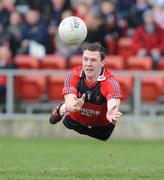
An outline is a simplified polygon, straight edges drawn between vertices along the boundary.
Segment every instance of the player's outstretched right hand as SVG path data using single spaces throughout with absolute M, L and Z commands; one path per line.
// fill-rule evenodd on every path
M 114 107 L 110 110 L 107 111 L 106 117 L 109 122 L 115 124 L 120 117 L 121 117 L 122 113 L 118 111 L 118 109 L 116 105 L 115 107 Z

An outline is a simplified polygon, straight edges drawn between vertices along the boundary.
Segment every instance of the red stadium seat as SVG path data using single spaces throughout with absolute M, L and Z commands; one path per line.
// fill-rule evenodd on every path
M 158 70 L 163 71 L 164 71 L 164 58 L 161 58 L 159 63 L 158 66 Z M 163 78 L 163 82 L 162 93 L 163 98 L 164 96 L 164 76 Z
M 164 71 L 164 58 L 161 58 L 159 64 L 158 63 L 158 68 L 160 71 Z
M 134 54 L 133 50 L 132 46 L 133 48 L 132 42 L 132 38 L 123 37 L 119 39 L 118 42 L 118 53 L 116 53 L 123 57 L 125 61 L 126 61 L 128 57 L 132 56 Z
M 105 66 L 104 67 L 111 70 L 123 70 L 124 68 L 124 61 L 122 57 L 118 55 L 110 55 L 106 57 L 105 60 Z
M 152 70 L 152 67 L 153 63 L 151 57 L 147 56 L 148 57 L 142 57 L 132 56 L 128 58 L 126 64 L 126 66 L 128 70 Z
M 66 60 L 63 56 L 57 55 L 46 55 L 46 56 L 41 62 L 41 69 L 65 69 L 66 67 Z
M 39 69 L 40 67 L 40 61 L 37 59 L 28 55 L 17 55 L 15 58 L 15 62 L 17 66 L 18 69 Z M 18 96 L 19 96 L 20 86 L 20 85 L 22 81 L 23 78 L 24 80 L 24 76 L 22 75 L 20 76 L 18 76 L 14 77 L 14 87 L 15 95 Z
M 39 69 L 40 67 L 40 61 L 37 59 L 28 55 L 17 55 L 15 58 L 15 62 L 17 66 L 18 69 Z
M 129 100 L 127 99 L 132 95 L 133 91 L 134 79 L 132 76 L 124 75 L 118 75 L 116 76 L 120 84 L 121 92 L 123 97 L 123 101 Z
M 151 103 L 158 103 L 160 102 L 160 98 L 162 94 L 163 86 L 163 81 L 162 77 L 152 76 L 146 76 L 148 77 L 143 77 L 141 81 L 141 89 L 142 101 L 146 103 L 150 102 Z
M 18 90 L 17 95 L 20 101 L 25 102 L 39 102 L 41 99 L 43 95 L 46 91 L 46 76 L 40 75 L 42 76 L 29 75 L 27 76 L 22 77 L 20 82 L 19 85 L 19 92 Z
M 49 76 L 48 79 L 47 89 L 48 95 L 48 100 L 50 101 L 63 100 L 62 90 L 64 86 L 65 75 L 61 76 L 61 75 L 57 77 L 55 76 Z
M 70 58 L 69 62 L 68 69 L 73 69 L 74 67 L 82 65 L 82 56 L 80 55 L 74 55 Z
M 162 77 L 163 82 L 162 93 L 163 99 L 164 97 L 164 77 Z
M 105 45 L 106 43 L 107 50 L 110 55 L 112 55 L 116 54 L 117 48 L 117 40 L 109 38 L 106 38 L 105 41 Z

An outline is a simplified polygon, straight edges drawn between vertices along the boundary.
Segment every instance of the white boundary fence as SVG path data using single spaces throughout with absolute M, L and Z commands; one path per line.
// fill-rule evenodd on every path
M 125 111 L 125 115 L 122 117 L 126 120 L 147 120 L 164 121 L 164 102 L 159 104 L 143 104 L 141 101 L 141 78 L 145 76 L 159 76 L 164 78 L 164 72 L 154 71 L 135 72 L 131 71 L 113 71 L 113 74 L 117 76 L 118 75 L 129 75 L 134 77 L 134 87 L 133 91 L 132 102 L 123 103 L 121 106 L 121 111 Z M 17 119 L 24 120 L 41 120 L 46 119 L 49 117 L 49 113 L 53 106 L 55 106 L 55 102 L 53 104 L 49 102 L 39 103 L 40 107 L 45 107 L 50 110 L 46 113 L 41 111 L 37 113 L 33 113 L 32 111 L 27 111 L 23 113 L 21 112 L 15 112 L 15 106 L 17 106 L 16 102 L 14 99 L 14 85 L 14 78 L 15 76 L 26 75 L 48 75 L 46 76 L 56 75 L 56 76 L 68 73 L 68 71 L 64 70 L 58 71 L 60 70 L 54 71 L 56 70 L 0 70 L 0 75 L 6 75 L 7 77 L 7 83 L 6 104 L 5 104 L 0 105 L 1 106 L 5 106 L 6 110 L 6 112 L 4 113 L 0 112 L 0 120 L 19 120 Z M 24 106 L 29 106 L 29 109 L 37 106 L 37 105 L 30 103 L 32 104 L 24 104 Z

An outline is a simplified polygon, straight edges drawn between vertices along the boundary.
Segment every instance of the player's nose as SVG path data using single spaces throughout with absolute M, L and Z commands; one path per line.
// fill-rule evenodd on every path
M 91 65 L 91 60 L 89 58 L 86 64 L 86 65 L 90 66 L 88 65 Z

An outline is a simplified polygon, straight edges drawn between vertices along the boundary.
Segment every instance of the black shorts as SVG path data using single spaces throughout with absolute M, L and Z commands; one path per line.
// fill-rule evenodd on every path
M 65 116 L 64 121 L 63 119 L 63 124 L 69 129 L 75 130 L 77 132 L 81 134 L 87 135 L 100 140 L 104 140 L 104 141 L 108 139 L 111 135 L 115 126 L 114 124 L 110 124 L 105 126 L 99 127 L 88 127 L 81 124 L 75 121 L 69 116 Z

